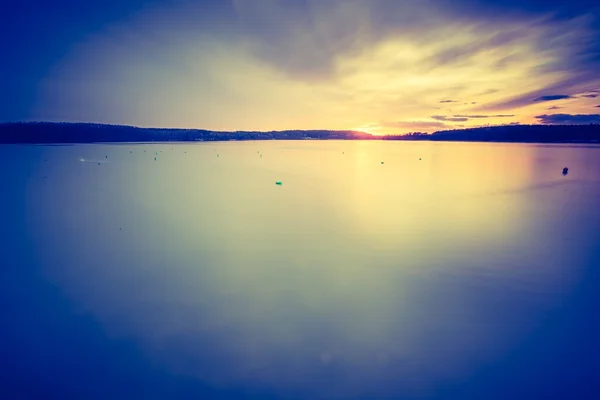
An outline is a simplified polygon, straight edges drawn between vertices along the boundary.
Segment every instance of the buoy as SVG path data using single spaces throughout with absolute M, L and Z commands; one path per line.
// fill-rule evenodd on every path
M 155 156 L 154 158 L 155 162 L 157 159 Z
M 569 174 L 568 173 L 568 168 L 566 167 L 564 168 L 563 169 L 562 174 L 565 175 Z
M 275 184 L 281 186 L 282 185 L 282 181 L 276 181 Z
M 382 164 L 384 164 L 383 160 L 381 163 Z
M 420 157 L 419 160 L 422 160 Z

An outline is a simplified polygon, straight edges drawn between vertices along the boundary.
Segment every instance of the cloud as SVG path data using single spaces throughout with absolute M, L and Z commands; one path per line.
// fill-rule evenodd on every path
M 583 124 L 600 123 L 600 114 L 555 114 L 549 115 L 545 114 L 543 115 L 539 115 L 534 118 L 538 119 L 541 123 L 548 124 Z
M 600 108 L 600 105 L 596 105 L 595 107 Z
M 509 45 L 522 39 L 524 27 L 513 27 L 506 30 L 497 32 L 480 40 L 466 43 L 457 43 L 433 55 L 427 62 L 435 66 L 446 65 L 451 65 L 464 62 L 467 59 L 487 51 L 491 49 L 503 47 Z M 505 56 L 497 62 L 502 62 Z
M 569 95 L 544 95 L 546 96 L 541 96 L 534 99 L 533 101 L 536 102 L 553 101 L 558 100 L 569 99 L 573 97 Z
M 600 95 L 596 94 L 583 94 L 585 95 L 581 95 L 581 97 L 591 98 L 595 98 L 599 96 L 600 96 Z
M 514 117 L 514 114 L 498 114 L 496 115 L 455 115 L 452 117 L 463 118 L 475 119 L 488 118 L 497 118 Z
M 422 129 L 429 130 L 433 129 L 446 128 L 450 127 L 450 126 L 441 122 L 421 121 L 382 121 L 379 125 L 379 127 L 392 128 Z
M 500 118 L 513 117 L 515 116 L 512 114 L 508 114 L 486 115 L 466 115 L 457 114 L 450 116 L 434 115 L 429 118 L 439 121 L 456 122 L 464 122 L 470 119 Z
M 600 86 L 600 76 L 583 57 L 588 54 L 590 37 L 586 20 L 555 20 L 530 14 L 491 13 L 489 18 L 469 7 L 456 8 L 451 0 L 398 1 L 394 0 L 232 0 L 207 15 L 199 2 L 177 1 L 179 9 L 148 11 L 144 16 L 134 17 L 81 41 L 41 81 L 32 118 L 45 119 L 86 120 L 147 126 L 195 127 L 218 130 L 277 129 L 352 129 L 369 121 L 418 120 L 399 123 L 398 128 L 424 126 L 432 129 L 446 127 L 433 125 L 465 118 L 503 118 L 495 115 L 515 114 L 530 119 L 544 111 L 516 112 L 515 108 L 532 105 L 531 99 L 555 93 L 589 93 Z M 435 121 L 427 122 L 435 104 L 453 108 Z
M 549 107 L 548 110 L 553 110 L 560 109 L 563 107 L 557 106 L 551 106 L 553 107 Z
M 444 121 L 461 122 L 468 121 L 468 118 L 464 117 L 451 117 L 436 115 L 434 115 L 430 117 L 432 118 L 432 119 L 440 121 Z

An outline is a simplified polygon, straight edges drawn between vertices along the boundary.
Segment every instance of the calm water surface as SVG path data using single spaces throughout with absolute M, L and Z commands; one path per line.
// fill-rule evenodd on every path
M 600 399 L 600 160 L 600 148 L 584 146 L 410 142 L 270 141 L 213 143 L 49 146 L 0 146 L 0 242 L 3 264 L 0 270 L 0 313 L 1 393 L 21 394 L 11 398 L 272 399 L 319 399 L 342 398 L 379 399 Z

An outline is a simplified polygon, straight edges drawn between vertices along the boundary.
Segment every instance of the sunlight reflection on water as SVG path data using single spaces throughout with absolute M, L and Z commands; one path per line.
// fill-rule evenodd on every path
M 547 311 L 560 304 L 579 283 L 600 219 L 595 201 L 600 193 L 599 148 L 547 148 L 528 145 L 350 142 L 242 142 L 234 143 L 53 147 L 21 147 L 21 158 L 37 165 L 27 184 L 28 220 L 37 259 L 47 277 L 57 284 L 81 310 L 92 314 L 112 337 L 135 339 L 152 360 L 180 374 L 196 377 L 213 385 L 263 389 L 281 396 L 300 392 L 311 398 L 339 395 L 424 395 L 449 382 L 466 379 L 481 367 L 494 362 L 527 338 L 543 322 Z M 111 161 L 99 164 L 77 162 L 78 158 Z M 565 164 L 573 170 L 566 178 L 560 174 Z

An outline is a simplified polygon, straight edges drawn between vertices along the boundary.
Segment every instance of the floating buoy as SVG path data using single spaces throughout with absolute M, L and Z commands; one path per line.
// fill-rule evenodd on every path
M 568 168 L 566 167 L 564 168 L 563 169 L 562 174 L 565 175 L 569 174 L 568 173 Z
M 383 160 L 381 163 L 382 164 L 384 164 Z
M 282 181 L 276 181 L 275 184 L 281 186 L 282 185 Z

